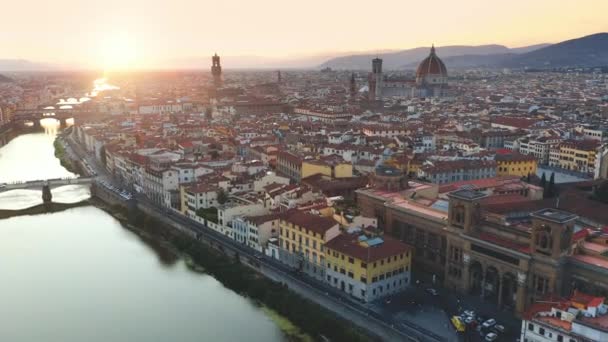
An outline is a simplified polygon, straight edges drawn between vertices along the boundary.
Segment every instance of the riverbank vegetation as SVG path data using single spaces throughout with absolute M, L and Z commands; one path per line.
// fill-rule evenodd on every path
M 126 209 L 119 206 L 112 206 L 110 212 L 123 220 L 127 217 L 129 224 L 124 225 L 131 229 L 135 227 L 150 236 L 168 243 L 181 253 L 188 255 L 192 262 L 219 281 L 226 287 L 248 298 L 285 319 L 280 325 L 288 338 L 293 341 L 321 340 L 354 342 L 372 340 L 369 336 L 349 322 L 339 318 L 333 313 L 313 302 L 289 290 L 287 286 L 264 277 L 250 268 L 240 263 L 240 258 L 233 259 L 201 242 L 174 229 L 169 229 L 163 224 L 154 218 L 136 209 L 129 213 Z
M 204 219 L 212 222 L 216 224 L 218 223 L 218 209 L 214 207 L 209 207 L 211 208 L 199 208 L 196 212 L 196 214 L 200 217 Z
M 59 136 L 54 142 L 54 148 L 55 152 L 54 153 L 55 157 L 59 159 L 62 166 L 69 171 L 76 174 L 81 175 L 82 171 L 80 165 L 76 162 L 71 159 L 66 152 L 64 147 L 60 140 Z

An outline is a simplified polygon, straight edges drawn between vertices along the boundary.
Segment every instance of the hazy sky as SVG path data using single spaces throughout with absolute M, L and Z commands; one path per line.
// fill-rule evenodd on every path
M 200 56 L 206 57 L 216 51 L 222 55 L 294 56 L 343 51 L 356 51 L 411 48 L 415 46 L 496 43 L 514 47 L 546 42 L 554 42 L 608 30 L 608 0 L 437 0 L 433 1 L 387 0 L 313 0 L 301 1 L 279 0 L 107 0 L 96 1 L 75 0 L 2 0 L 2 16 L 0 20 L 0 58 L 21 58 L 37 61 L 78 64 L 97 67 L 129 65 L 149 66 L 167 59 Z

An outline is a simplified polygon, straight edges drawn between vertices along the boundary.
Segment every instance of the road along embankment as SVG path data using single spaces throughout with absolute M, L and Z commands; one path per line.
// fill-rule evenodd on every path
M 94 187 L 92 191 L 93 197 L 91 202 L 120 220 L 126 228 L 136 233 L 169 245 L 182 256 L 186 256 L 197 269 L 201 269 L 215 278 L 228 288 L 279 314 L 299 328 L 299 333 L 288 333 L 291 341 L 305 341 L 309 335 L 313 340 L 346 341 L 364 341 L 377 340 L 347 321 L 339 318 L 331 312 L 311 301 L 295 293 L 282 284 L 269 279 L 254 270 L 256 262 L 219 244 L 206 239 L 189 228 L 178 223 L 168 224 L 158 218 L 162 213 L 156 212 L 144 205 L 135 205 L 133 201 L 120 201 L 108 194 L 109 190 L 102 187 Z

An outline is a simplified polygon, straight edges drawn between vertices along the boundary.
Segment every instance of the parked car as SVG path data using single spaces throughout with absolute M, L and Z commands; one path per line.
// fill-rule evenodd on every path
M 475 318 L 475 312 L 472 310 L 465 310 L 463 313 L 467 316 Z
M 502 333 L 501 334 L 505 332 L 506 330 L 504 326 L 502 325 L 496 324 L 493 328 L 494 332 L 498 333 Z
M 495 341 L 498 337 L 499 336 L 495 333 L 491 332 L 486 335 L 485 340 L 490 342 Z
M 490 328 L 497 324 L 495 319 L 489 319 L 484 322 L 483 321 L 482 327 L 485 328 Z
M 432 295 L 432 296 L 436 296 L 438 295 L 438 291 L 436 289 L 432 288 L 427 288 L 426 291 L 428 293 Z

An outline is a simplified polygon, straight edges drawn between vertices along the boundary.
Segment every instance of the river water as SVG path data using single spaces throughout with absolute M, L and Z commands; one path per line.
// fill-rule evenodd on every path
M 211 276 L 189 270 L 183 260 L 175 258 L 169 251 L 160 246 L 147 243 L 126 229 L 114 218 L 98 208 L 87 206 L 51 214 L 14 217 L 0 221 L 0 341 L 89 342 L 128 341 L 132 342 L 173 341 L 284 341 L 285 337 L 275 324 L 263 311 L 248 300 L 225 288 Z M 55 157 L 52 144 L 57 130 L 55 121 L 44 123 L 45 133 L 22 134 L 0 149 L 0 182 L 67 177 L 72 175 L 61 166 Z M 13 191 L 0 194 L 0 208 L 7 209 L 23 208 L 41 203 L 41 191 Z M 68 186 L 53 190 L 53 200 L 60 202 L 76 202 L 89 197 L 88 188 L 80 186 Z

